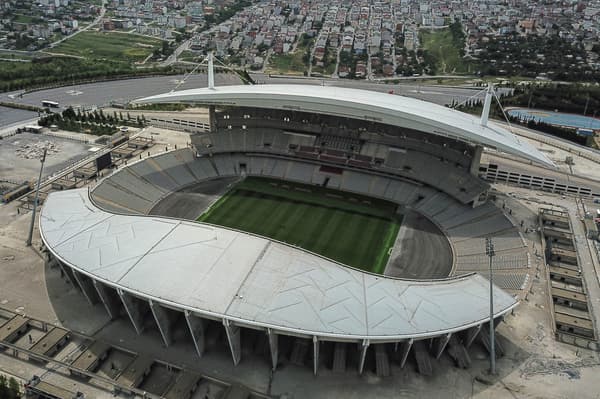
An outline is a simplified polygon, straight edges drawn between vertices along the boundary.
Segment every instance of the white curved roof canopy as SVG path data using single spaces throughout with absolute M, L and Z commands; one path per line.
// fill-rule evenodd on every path
M 402 127 L 437 135 L 455 138 L 459 140 L 490 147 L 549 166 L 555 166 L 546 156 L 530 145 L 513 134 L 492 122 L 488 122 L 487 126 L 481 126 L 479 118 L 439 105 L 403 96 L 364 90 L 328 86 L 267 84 L 269 85 L 242 85 L 192 89 L 167 93 L 135 100 L 134 103 L 171 103 L 175 102 L 198 103 L 209 105 L 252 107 L 310 112 L 371 121 Z
M 40 232 L 46 247 L 63 263 L 94 279 L 144 298 L 201 315 L 223 318 L 245 325 L 271 328 L 277 331 L 343 340 L 351 339 L 390 340 L 431 337 L 464 329 L 485 322 L 489 317 L 489 281 L 477 274 L 439 281 L 417 281 L 393 279 L 355 270 L 295 247 L 245 233 L 205 224 L 151 216 L 129 216 L 110 213 L 100 209 L 91 201 L 87 188 L 50 193 L 40 214 Z M 516 306 L 516 299 L 497 287 L 494 291 L 495 317 L 500 316 Z

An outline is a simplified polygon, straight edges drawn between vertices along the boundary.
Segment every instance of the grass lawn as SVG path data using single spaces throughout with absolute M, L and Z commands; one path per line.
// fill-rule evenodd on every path
M 297 51 L 290 54 L 272 54 L 269 58 L 269 70 L 273 70 L 280 73 L 302 73 L 308 70 L 308 66 L 303 60 L 304 53 L 301 51 Z
M 132 34 L 113 32 L 104 33 L 100 32 L 84 31 L 63 42 L 53 49 L 52 52 L 74 55 L 92 59 L 106 59 L 118 61 L 134 62 L 143 60 L 157 48 L 162 45 L 162 40 Z
M 184 50 L 178 57 L 177 56 L 178 60 L 185 61 L 190 61 L 199 62 L 203 60 L 204 56 L 200 53 L 188 50 Z
M 246 179 L 235 186 L 206 212 L 198 218 L 198 221 L 234 228 L 268 237 L 304 248 L 347 265 L 376 273 L 383 273 L 389 256 L 388 251 L 393 245 L 399 230 L 402 217 L 396 213 L 396 205 L 390 202 L 319 187 L 271 179 L 251 177 Z
M 429 51 L 437 60 L 437 74 L 469 73 L 468 63 L 461 58 L 458 48 L 454 44 L 452 34 L 449 28 L 444 29 L 428 30 L 421 30 L 421 42 L 422 48 Z
M 267 70 L 272 72 L 286 74 L 301 74 L 309 69 L 308 63 L 304 62 L 303 58 L 309 48 L 310 49 L 314 43 L 314 39 L 299 42 L 294 52 L 286 54 L 276 54 L 274 53 L 270 55 Z
M 34 22 L 34 17 L 26 15 L 23 15 L 19 14 L 21 15 L 16 15 L 14 18 L 14 22 L 20 23 L 29 24 Z

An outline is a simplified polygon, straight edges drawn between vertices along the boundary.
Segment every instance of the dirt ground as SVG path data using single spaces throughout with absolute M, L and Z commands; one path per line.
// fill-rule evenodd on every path
M 49 152 L 45 163 L 43 176 L 48 176 L 83 158 L 89 154 L 89 150 L 95 146 L 72 140 L 31 133 L 22 133 L 0 140 L 0 179 L 6 179 L 19 181 L 32 180 L 36 180 L 39 173 L 40 163 L 39 159 L 25 159 L 17 155 L 16 150 L 26 145 L 41 142 L 49 142 L 55 145 L 57 152 Z

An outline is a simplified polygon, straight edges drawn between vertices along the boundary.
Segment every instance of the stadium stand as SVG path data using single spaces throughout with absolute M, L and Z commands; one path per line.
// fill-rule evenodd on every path
M 140 176 L 145 180 L 161 189 L 171 192 L 177 188 L 177 183 L 162 170 L 160 168 L 152 158 L 147 158 L 145 162 L 137 162 L 130 167 L 133 172 Z
M 116 171 L 93 189 L 92 197 L 99 207 L 118 213 L 148 214 L 153 207 L 170 193 L 199 182 L 222 177 L 238 176 L 242 174 L 271 177 L 310 184 L 316 184 L 356 193 L 390 200 L 413 209 L 427 216 L 444 231 L 451 243 L 455 254 L 454 274 L 462 274 L 475 271 L 486 275 L 488 268 L 488 259 L 485 254 L 485 237 L 493 237 L 497 255 L 494 259 L 494 269 L 503 273 L 496 282 L 501 288 L 517 290 L 527 282 L 525 270 L 529 267 L 530 262 L 524 240 L 517 229 L 494 204 L 490 203 L 474 208 L 461 203 L 445 193 L 424 185 L 390 176 L 379 175 L 375 169 L 372 174 L 349 169 L 320 166 L 312 162 L 279 158 L 275 155 L 261 154 L 228 153 L 197 157 L 191 149 L 186 148 L 157 155 Z M 253 134 L 250 140 L 255 140 L 266 135 Z M 297 137 L 290 134 L 293 141 Z
M 369 194 L 376 197 L 380 197 L 380 198 L 384 197 L 386 191 L 391 181 L 391 180 L 384 177 L 374 176 L 369 189 Z
M 176 182 L 178 188 L 180 188 L 197 182 L 194 176 L 186 166 L 185 161 L 181 155 L 177 152 L 170 155 L 171 156 L 157 157 L 155 160 L 159 168 L 167 174 L 170 178 Z
M 489 186 L 470 171 L 474 152 L 473 147 L 452 139 L 367 121 L 356 121 L 351 128 L 340 123 L 339 118 L 310 114 L 294 111 L 290 112 L 249 108 L 219 110 L 216 115 L 216 133 L 202 133 L 192 137 L 192 143 L 201 155 L 213 155 L 224 153 L 276 154 L 288 158 L 303 158 L 317 161 L 321 164 L 336 164 L 359 169 L 378 170 L 392 176 L 400 176 L 438 188 L 464 203 L 476 201 Z M 273 176 L 284 177 L 279 170 Z M 343 179 L 339 184 L 347 185 L 353 183 L 346 183 Z
M 528 282 L 530 277 L 528 273 L 518 273 L 514 273 L 506 274 L 502 274 L 494 273 L 493 278 L 493 282 L 500 287 L 507 290 L 513 290 L 515 291 L 524 289 Z M 489 272 L 478 272 L 485 278 L 489 279 Z
M 447 210 L 449 211 L 435 216 L 436 220 L 446 229 L 450 229 L 479 219 L 483 219 L 499 212 L 497 208 L 492 204 L 489 203 L 476 208 L 467 210 L 459 207 Z
M 289 163 L 288 161 L 280 160 L 275 160 L 273 164 L 271 169 L 267 169 L 267 175 L 270 176 L 280 178 L 285 178 L 288 169 Z
M 493 260 L 493 270 L 521 269 L 527 267 L 529 260 L 526 253 L 520 250 L 512 252 L 505 252 L 497 253 Z M 477 254 L 475 255 L 470 255 L 460 256 L 457 258 L 456 269 L 459 271 L 469 272 L 470 271 L 484 271 L 488 270 L 488 266 L 489 258 L 483 254 Z
M 457 226 L 447 229 L 448 233 L 458 241 L 460 239 L 467 239 L 473 237 L 478 237 L 489 236 L 499 231 L 513 227 L 512 223 L 500 212 L 496 213 L 496 214 L 468 223 L 461 224 Z
M 292 162 L 285 175 L 285 179 L 305 183 L 311 183 L 315 165 L 311 164 L 304 163 L 298 162 Z
M 114 174 L 111 178 L 111 182 L 123 188 L 129 188 L 130 190 L 143 198 L 150 200 L 151 202 L 155 202 L 169 192 L 156 186 L 137 176 L 128 168 L 124 168 L 118 173 Z
M 504 232 L 492 236 L 496 252 L 524 248 L 525 246 L 524 242 L 519 232 L 515 229 L 510 229 Z M 454 242 L 455 248 L 463 254 L 468 255 L 476 254 L 485 252 L 485 238 L 478 237 Z
M 113 212 L 122 213 L 145 213 L 150 210 L 152 204 L 151 202 L 121 188 L 115 185 L 110 180 L 106 180 L 94 190 L 94 198 L 99 199 L 102 204 Z
M 356 192 L 364 192 L 366 188 L 370 193 L 370 188 L 374 177 L 361 173 L 354 172 L 350 171 L 343 172 L 341 187 L 342 190 Z

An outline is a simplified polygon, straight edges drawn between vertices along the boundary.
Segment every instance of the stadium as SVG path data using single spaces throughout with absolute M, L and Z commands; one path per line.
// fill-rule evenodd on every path
M 469 366 L 469 347 L 476 341 L 489 348 L 489 268 L 485 238 L 494 240 L 494 326 L 518 304 L 519 294 L 530 282 L 528 246 L 513 221 L 488 195 L 489 185 L 478 177 L 480 158 L 484 148 L 504 152 L 539 164 L 552 165 L 542 153 L 487 119 L 486 110 L 480 119 L 444 107 L 400 96 L 353 89 L 303 85 L 213 86 L 207 88 L 178 91 L 137 100 L 141 103 L 186 103 L 209 107 L 209 129 L 191 135 L 190 146 L 140 159 L 111 173 L 93 187 L 52 193 L 47 198 L 40 216 L 40 234 L 53 259 L 90 303 L 102 303 L 111 318 L 128 317 L 138 335 L 147 329 L 158 329 L 167 347 L 176 339 L 192 340 L 199 356 L 215 348 L 216 337 L 224 337 L 235 365 L 243 360 L 243 354 L 261 347 L 274 370 L 282 356 L 311 367 L 316 375 L 320 366 L 337 370 L 374 368 L 378 375 L 389 375 L 390 360 L 404 366 L 412 353 L 420 373 L 431 374 L 431 363 L 446 353 L 461 367 Z

